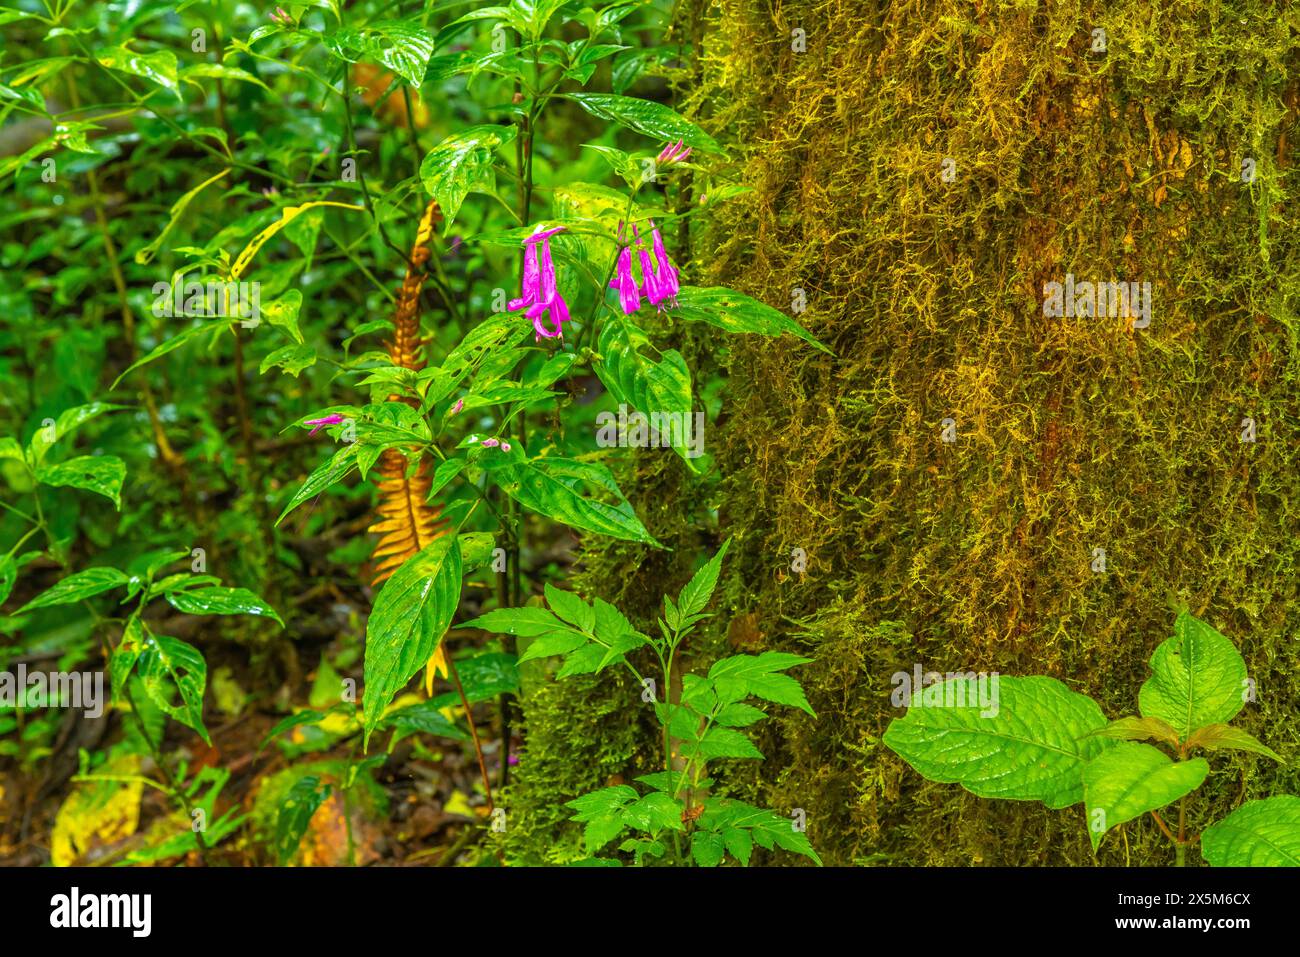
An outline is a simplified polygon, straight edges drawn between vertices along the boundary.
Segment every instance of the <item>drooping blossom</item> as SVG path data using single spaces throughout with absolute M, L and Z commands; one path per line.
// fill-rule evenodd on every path
M 640 306 L 640 292 L 632 273 L 632 255 L 630 247 L 624 247 L 618 256 L 615 278 L 611 280 L 610 287 L 619 291 L 620 304 L 625 314 L 635 313 Z
M 537 340 L 557 337 L 562 334 L 562 325 L 571 318 L 567 305 L 558 290 L 555 271 L 549 246 L 549 238 L 566 227 L 560 227 L 536 232 L 525 240 L 525 257 L 520 298 L 508 302 L 508 312 L 526 308 L 525 316 L 533 322 Z M 547 315 L 554 326 L 549 330 L 543 322 Z
M 665 146 L 657 156 L 656 161 L 658 165 L 667 165 L 679 162 L 684 162 L 689 156 L 692 148 L 684 146 L 684 141 L 680 139 L 676 144 L 671 143 Z
M 462 411 L 464 404 L 464 397 L 458 399 L 451 409 L 449 415 L 455 415 Z
M 312 420 L 308 420 L 303 424 L 314 426 L 310 431 L 308 435 L 314 435 L 323 428 L 328 425 L 340 424 L 346 420 L 342 414 L 333 414 L 322 418 Z
M 632 269 L 632 246 L 624 247 L 620 252 L 616 267 L 616 276 L 610 283 L 611 288 L 617 289 L 620 295 L 620 304 L 625 314 L 633 314 L 640 308 L 642 295 L 661 312 L 667 306 L 676 307 L 680 283 L 680 274 L 668 257 L 661 234 L 651 220 L 653 257 L 643 242 L 635 225 L 633 232 L 641 273 L 641 283 L 637 284 Z

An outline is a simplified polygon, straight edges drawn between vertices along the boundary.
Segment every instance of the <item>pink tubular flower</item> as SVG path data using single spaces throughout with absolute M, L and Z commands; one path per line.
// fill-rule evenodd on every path
M 486 438 L 481 443 L 483 447 L 495 447 L 500 444 L 499 440 L 495 438 Z
M 291 21 L 289 14 L 280 7 L 278 5 L 275 12 L 270 15 L 270 19 L 275 22 L 285 25 L 290 25 Z
M 680 277 L 678 271 L 672 264 L 666 252 L 660 233 L 651 220 L 653 249 L 657 267 L 654 275 L 658 288 L 658 292 L 662 300 L 668 301 L 673 307 L 677 307 L 677 295 L 680 289 Z
M 641 289 L 650 304 L 659 308 L 661 302 L 665 297 L 661 289 L 659 278 L 652 265 L 650 255 L 642 243 L 638 231 L 634 225 L 633 229 L 635 240 L 638 246 L 638 253 L 641 269 L 642 280 Z
M 689 156 L 692 148 L 684 146 L 684 141 L 680 139 L 677 143 L 666 145 L 657 156 L 656 161 L 658 165 L 667 165 L 679 162 L 684 162 Z
M 616 276 L 610 283 L 610 287 L 618 290 L 620 298 L 620 304 L 625 314 L 634 314 L 640 307 L 640 292 L 633 276 L 632 269 L 632 253 L 630 247 L 624 247 L 621 251 L 617 261 Z
M 536 232 L 525 240 L 526 250 L 520 298 L 508 302 L 508 311 L 527 309 L 525 314 L 533 323 L 537 339 L 559 337 L 562 333 L 562 326 L 570 317 L 567 305 L 558 290 L 555 271 L 549 247 L 549 238 L 565 228 L 561 226 L 549 230 Z M 553 331 L 546 328 L 542 321 L 548 314 L 553 326 Z
M 463 397 L 457 400 L 457 401 L 451 409 L 449 415 L 457 415 L 464 407 L 464 401 Z
M 315 426 L 310 430 L 309 435 L 314 435 L 323 428 L 328 425 L 340 424 L 346 420 L 341 414 L 333 414 L 322 418 L 312 420 L 308 420 L 303 424 Z

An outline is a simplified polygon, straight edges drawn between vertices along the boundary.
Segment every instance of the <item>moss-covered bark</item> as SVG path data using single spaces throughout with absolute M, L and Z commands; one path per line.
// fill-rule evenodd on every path
M 1238 722 L 1285 755 L 1300 739 L 1300 604 L 1300 470 L 1296 136 L 1300 57 L 1300 10 L 1286 3 L 1094 2 L 1003 3 L 695 0 L 703 53 L 687 107 L 728 144 L 751 193 L 715 208 L 706 234 L 692 236 L 691 283 L 731 285 L 783 309 L 806 297 L 800 320 L 837 353 L 832 359 L 789 341 L 733 341 L 726 412 L 709 436 L 722 470 L 719 527 L 738 538 L 726 574 L 727 646 L 797 650 L 817 659 L 801 674 L 819 718 L 783 717 L 761 742 L 767 762 L 738 769 L 729 784 L 774 809 L 805 808 L 811 839 L 828 864 L 1085 864 L 1092 861 L 1081 811 L 978 800 L 955 786 L 927 784 L 879 742 L 891 717 L 891 675 L 920 663 L 927 670 L 1049 674 L 1098 699 L 1112 718 L 1133 712 L 1148 658 L 1182 603 L 1238 642 L 1259 691 Z M 1222 755 L 1189 814 L 1194 833 L 1247 798 L 1300 789 L 1300 772 L 1248 755 Z M 1145 329 L 1119 317 L 1045 318 L 1044 283 L 1077 280 L 1151 283 L 1154 309 Z M 1150 820 L 1131 823 L 1103 842 L 1101 863 L 1172 863 L 1173 855 Z M 589 543 L 588 558 L 616 577 L 628 553 Z M 794 549 L 807 553 L 806 572 L 791 570 Z M 1244 418 L 1254 420 L 1257 441 L 1242 442 Z M 675 584 L 675 569 L 663 567 L 657 589 Z M 954 421 L 956 442 L 943 441 L 944 419 Z

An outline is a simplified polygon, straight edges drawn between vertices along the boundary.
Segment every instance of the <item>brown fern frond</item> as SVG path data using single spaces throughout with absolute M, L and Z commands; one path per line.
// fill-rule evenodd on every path
M 427 459 L 421 458 L 411 476 L 408 457 L 397 449 L 387 449 L 376 464 L 379 491 L 378 520 L 368 530 L 381 536 L 372 556 L 375 563 L 373 584 L 378 585 L 389 578 L 404 562 L 446 532 L 447 524 L 437 506 L 427 502 L 432 482 Z M 420 297 L 425 278 L 424 266 L 431 256 L 430 246 L 435 226 L 442 219 L 437 203 L 431 201 L 422 217 L 405 278 L 399 293 L 394 318 L 394 336 L 389 345 L 389 354 L 395 364 L 414 370 L 424 369 L 423 340 L 420 333 Z M 446 674 L 446 663 L 440 646 L 429 663 L 425 683 L 430 685 L 434 670 Z M 412 399 L 390 395 L 389 400 L 417 404 Z

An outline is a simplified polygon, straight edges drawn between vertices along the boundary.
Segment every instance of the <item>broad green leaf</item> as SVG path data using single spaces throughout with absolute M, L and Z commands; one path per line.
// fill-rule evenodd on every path
M 1247 801 L 1221 821 L 1205 830 L 1201 837 L 1201 850 L 1205 860 L 1215 867 L 1261 867 L 1300 866 L 1300 797 L 1281 795 L 1259 800 Z
M 693 756 L 703 760 L 718 758 L 744 758 L 762 760 L 764 756 L 744 734 L 732 728 L 715 725 L 707 730 L 699 740 L 697 746 L 689 751 Z
M 565 655 L 587 644 L 590 640 L 587 635 L 571 630 L 548 632 L 530 642 L 520 655 L 520 662 L 558 655 Z
M 125 463 L 116 456 L 104 455 L 100 456 L 80 456 L 55 465 L 41 465 L 36 472 L 36 478 L 43 484 L 56 487 L 73 487 L 95 492 L 110 499 L 120 512 L 121 507 L 120 492 L 126 473 Z
M 276 350 L 268 355 L 259 365 L 259 374 L 265 374 L 270 368 L 281 367 L 290 375 L 297 377 L 302 370 L 315 364 L 317 360 L 317 353 L 312 347 L 304 345 L 288 345 Z
M 42 425 L 33 435 L 29 444 L 29 456 L 32 462 L 39 466 L 49 448 L 77 429 L 86 422 L 103 414 L 127 408 L 125 406 L 98 402 L 94 402 L 64 410 L 51 425 Z
M 714 556 L 698 571 L 681 591 L 677 605 L 680 613 L 684 618 L 701 613 L 710 601 L 718 579 L 722 562 L 730 546 L 729 537 Z
M 414 732 L 458 740 L 470 740 L 470 735 L 463 731 L 442 713 L 442 708 L 430 700 L 388 712 L 380 718 L 379 727 L 392 727 L 404 732 Z
M 128 584 L 129 577 L 117 569 L 109 567 L 94 567 L 70 575 L 19 609 L 16 614 L 20 615 L 37 608 L 74 603 Z
M 1175 621 L 1175 635 L 1157 647 L 1150 660 L 1152 675 L 1142 686 L 1139 693 L 1140 712 L 1145 716 L 1160 718 L 1172 725 L 1183 739 L 1205 725 L 1229 722 L 1244 706 L 1244 692 L 1247 675 L 1245 663 L 1232 642 L 1212 627 L 1183 611 Z
M 512 498 L 528 509 L 578 529 L 629 541 L 636 541 L 662 547 L 644 527 L 607 469 L 601 465 L 558 457 L 544 457 L 501 468 L 496 474 L 501 488 Z M 583 493 L 583 485 L 594 486 L 614 501 L 612 505 Z
M 0 460 L 13 459 L 20 461 L 24 461 L 24 454 L 21 446 L 15 438 L 11 437 L 0 437 Z
M 1090 842 L 1095 851 L 1107 830 L 1151 811 L 1159 810 L 1197 789 L 1209 773 L 1209 764 L 1201 758 L 1175 762 L 1163 752 L 1148 744 L 1124 741 L 1103 752 L 1087 763 L 1083 770 L 1083 786 Z
M 220 80 L 236 80 L 255 84 L 270 92 L 270 88 L 261 80 L 251 73 L 241 68 L 219 63 L 202 62 L 185 67 L 180 71 L 179 78 L 202 88 L 202 84 L 197 82 L 197 78 L 216 78 Z
M 323 41 L 327 49 L 349 62 L 365 59 L 381 63 L 417 88 L 423 83 L 425 72 L 435 47 L 435 36 L 423 27 L 418 20 L 386 20 L 374 22 L 362 28 L 341 27 L 324 36 Z
M 300 345 L 305 342 L 299 327 L 299 315 L 302 304 L 302 292 L 297 289 L 291 289 L 278 299 L 261 306 L 260 311 L 270 325 L 284 329 Z
M 145 646 L 145 638 L 143 626 L 138 616 L 132 615 L 124 628 L 122 638 L 112 652 L 109 659 L 109 676 L 112 699 L 115 703 L 124 700 L 127 683 Z
M 136 666 L 136 671 L 149 698 L 160 708 L 176 720 L 198 732 L 205 742 L 211 742 L 202 720 L 203 697 L 206 685 L 207 667 L 202 655 L 196 648 L 176 638 L 149 633 L 144 638 Z
M 634 433 L 638 426 L 653 447 L 670 446 L 680 455 L 692 471 L 700 471 L 694 462 L 703 451 L 692 447 L 696 420 L 693 410 L 690 373 L 682 356 L 674 350 L 665 350 L 659 363 L 637 351 L 645 338 L 641 332 L 623 321 L 607 321 L 601 333 L 598 346 L 601 358 L 593 364 L 593 369 L 616 400 L 643 414 L 645 420 L 628 429 Z M 612 444 L 620 439 L 617 424 L 608 420 L 601 430 L 611 429 L 612 433 L 601 444 Z M 644 444 L 634 435 L 621 437 L 633 447 Z M 614 420 L 614 413 L 604 413 L 609 420 Z
M 146 54 L 135 52 L 123 45 L 97 51 L 95 55 L 99 64 L 108 68 L 147 79 L 175 93 L 181 99 L 179 86 L 177 56 L 169 50 L 161 50 Z
M 682 286 L 677 297 L 678 308 L 672 309 L 672 314 L 687 320 L 706 322 L 731 333 L 751 333 L 774 337 L 789 333 L 829 354 L 831 350 L 782 312 L 744 294 L 722 287 L 704 287 Z
M 277 814 L 275 829 L 275 845 L 278 862 L 283 866 L 293 857 L 316 811 L 329 795 L 331 788 L 329 784 L 322 784 L 316 775 L 306 775 L 294 783 Z
M 367 626 L 364 669 L 364 718 L 366 743 L 389 703 L 410 678 L 425 667 L 444 636 L 459 603 L 462 581 L 462 558 L 458 536 L 448 534 L 440 537 L 405 562 L 385 584 L 376 598 Z
M 729 703 L 751 695 L 775 703 L 797 707 L 809 714 L 814 714 L 799 684 L 795 679 L 780 673 L 788 668 L 807 663 L 812 659 L 786 653 L 770 651 L 757 655 L 736 655 L 718 661 L 709 669 L 708 678 L 713 681 L 720 700 Z
M 1103 738 L 1084 736 L 1109 724 L 1096 702 L 1050 677 L 998 677 L 997 708 L 980 705 L 978 684 L 963 676 L 939 682 L 914 693 L 906 716 L 892 720 L 883 737 L 884 743 L 927 779 L 944 783 L 958 783 L 977 796 L 1017 800 L 1039 800 L 1057 810 L 1083 800 L 1082 772 L 1086 762 L 1115 744 Z
M 653 138 L 662 143 L 684 141 L 685 145 L 721 155 L 724 151 L 711 136 L 670 108 L 659 103 L 634 97 L 595 93 L 574 93 L 569 96 L 591 114 L 605 120 L 617 123 L 634 131 Z
M 514 139 L 515 127 L 499 125 L 480 125 L 470 127 L 446 138 L 426 155 L 420 166 L 420 176 L 425 188 L 438 202 L 445 218 L 444 235 L 448 232 L 466 196 L 472 192 L 492 193 L 495 189 L 493 162 L 496 149 Z
M 1198 728 L 1186 741 L 1187 748 L 1198 747 L 1208 750 L 1239 750 L 1265 755 L 1280 763 L 1285 763 L 1282 757 L 1245 731 L 1226 724 L 1218 723 Z
M 192 615 L 238 615 L 243 614 L 271 618 L 283 627 L 283 621 L 274 609 L 258 596 L 247 589 L 218 586 L 207 586 L 192 589 L 168 591 L 165 595 L 167 601 L 178 610 Z

